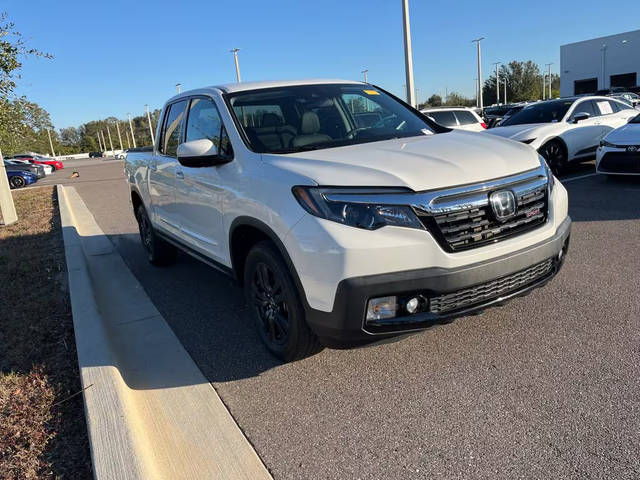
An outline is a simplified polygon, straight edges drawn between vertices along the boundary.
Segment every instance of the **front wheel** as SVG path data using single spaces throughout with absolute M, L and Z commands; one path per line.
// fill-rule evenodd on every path
M 539 152 L 545 159 L 554 174 L 557 175 L 567 166 L 567 154 L 563 145 L 558 140 L 551 140 L 545 144 L 540 148 Z
M 320 350 L 321 346 L 318 339 L 308 326 L 305 319 L 305 312 L 290 274 L 281 256 L 271 242 L 263 241 L 255 245 L 248 254 L 245 265 L 244 280 L 246 300 L 254 312 L 257 328 L 263 342 L 269 351 L 280 359 L 286 362 L 306 357 Z
M 15 189 L 22 188 L 26 185 L 26 181 L 20 176 L 14 176 L 9 179 L 10 187 Z
M 143 247 L 150 263 L 156 266 L 163 266 L 168 265 L 174 262 L 177 254 L 176 248 L 159 237 L 155 232 L 149 218 L 143 205 L 139 205 L 136 211 L 136 218 L 138 222 L 140 236 Z

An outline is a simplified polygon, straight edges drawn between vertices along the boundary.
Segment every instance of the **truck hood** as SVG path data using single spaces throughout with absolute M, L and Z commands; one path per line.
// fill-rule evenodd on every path
M 546 134 L 548 130 L 553 130 L 557 124 L 553 123 L 538 123 L 534 124 L 526 124 L 507 126 L 500 126 L 487 130 L 486 133 L 493 135 L 518 141 L 534 139 Z
M 640 145 L 640 124 L 627 124 L 610 132 L 605 138 L 605 140 L 613 144 L 620 145 Z
M 452 131 L 445 133 L 360 144 L 284 155 L 264 154 L 262 160 L 276 167 L 303 175 L 319 185 L 332 186 L 398 186 L 407 187 L 415 191 L 436 189 L 478 182 L 516 174 L 535 168 L 540 165 L 537 152 L 526 145 L 480 133 Z

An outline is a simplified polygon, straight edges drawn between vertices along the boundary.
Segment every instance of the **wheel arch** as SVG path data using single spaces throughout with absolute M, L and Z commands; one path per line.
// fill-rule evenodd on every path
M 233 273 L 236 280 L 241 284 L 243 283 L 244 267 L 247 255 L 253 245 L 263 240 L 268 240 L 273 243 L 281 255 L 285 262 L 300 296 L 302 302 L 306 309 L 308 304 L 304 290 L 294 265 L 286 249 L 284 244 L 277 234 L 265 223 L 255 218 L 246 216 L 241 216 L 234 219 L 229 229 L 229 250 Z
M 567 144 L 561 136 L 555 135 L 557 136 L 552 136 L 544 140 L 539 148 L 537 149 L 538 153 L 542 154 L 541 151 L 545 145 L 552 141 L 556 141 L 561 145 L 564 150 L 566 155 L 567 161 L 569 161 L 569 153 Z

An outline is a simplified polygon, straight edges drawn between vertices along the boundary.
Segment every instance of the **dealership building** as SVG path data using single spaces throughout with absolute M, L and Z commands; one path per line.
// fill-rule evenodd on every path
M 614 87 L 622 87 L 626 89 L 638 86 L 638 82 L 640 75 L 640 29 L 630 32 L 607 36 L 560 46 L 560 77 L 561 83 L 560 90 L 561 96 L 567 96 L 590 93 Z

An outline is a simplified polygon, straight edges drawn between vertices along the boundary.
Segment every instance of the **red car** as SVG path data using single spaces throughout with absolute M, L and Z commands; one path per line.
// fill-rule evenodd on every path
M 26 154 L 19 154 L 14 156 L 10 158 L 30 161 L 30 163 L 51 165 L 54 170 L 63 169 L 64 167 L 63 162 L 59 160 L 54 159 L 50 159 L 46 157 L 35 156 Z

